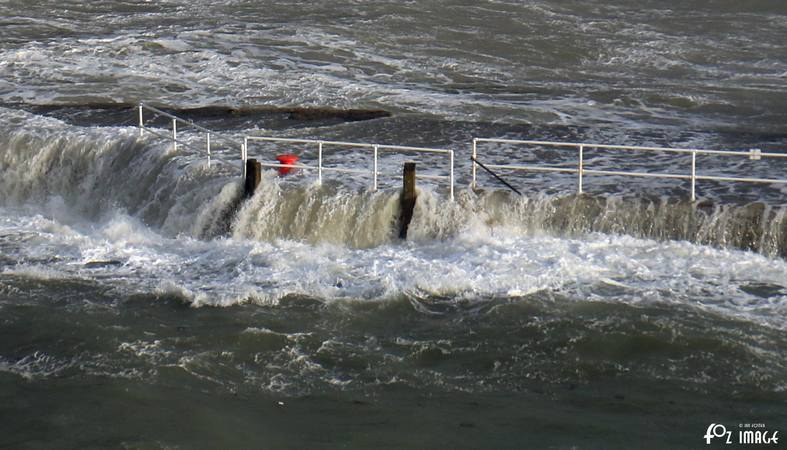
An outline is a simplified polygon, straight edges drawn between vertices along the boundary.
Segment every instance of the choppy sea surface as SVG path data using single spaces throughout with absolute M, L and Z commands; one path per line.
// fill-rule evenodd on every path
M 578 196 L 576 174 L 501 171 L 524 195 L 518 196 L 479 169 L 477 190 L 470 187 L 472 138 L 503 138 L 780 153 L 787 149 L 787 5 L 771 1 L 486 1 L 406 2 L 130 1 L 91 2 L 0 1 L 0 448 L 325 449 L 540 448 L 546 449 L 675 448 L 747 448 L 704 437 L 712 423 L 787 433 L 787 231 L 786 185 L 699 181 L 694 203 L 686 180 L 588 175 Z M 372 190 L 372 152 L 346 147 L 325 148 L 325 166 L 369 170 L 356 174 L 300 170 L 285 176 L 266 170 L 253 197 L 243 202 L 239 145 L 247 135 L 429 147 L 454 150 L 455 199 L 451 200 L 445 179 L 419 178 L 417 202 L 406 240 L 398 239 L 401 163 L 415 158 L 419 175 L 449 176 L 446 155 L 381 152 L 379 190 Z M 690 174 L 691 155 L 586 150 L 585 169 Z M 576 167 L 576 151 L 484 142 L 477 148 L 481 162 Z M 787 160 L 700 155 L 696 162 L 699 175 L 776 179 L 787 173 Z M 251 142 L 248 156 L 270 164 L 279 153 L 295 153 L 305 165 L 319 161 L 315 145 Z M 144 110 L 145 133 L 138 130 L 140 101 L 214 130 L 210 166 L 203 132 L 181 123 L 175 148 L 167 116 Z

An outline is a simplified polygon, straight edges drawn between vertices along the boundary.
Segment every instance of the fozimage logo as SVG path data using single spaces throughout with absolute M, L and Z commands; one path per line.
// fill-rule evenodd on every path
M 723 424 L 717 424 L 713 423 L 708 426 L 705 436 L 706 444 L 710 445 L 713 438 L 726 438 L 725 444 L 731 444 L 732 431 L 728 431 Z
M 726 426 L 722 424 L 711 423 L 708 427 L 704 436 L 706 444 L 709 446 L 714 439 L 718 439 L 726 445 L 733 444 L 761 444 L 765 445 L 774 444 L 778 444 L 779 436 L 779 430 L 768 430 L 765 424 L 759 423 L 739 423 L 737 433 L 732 430 L 728 430 Z

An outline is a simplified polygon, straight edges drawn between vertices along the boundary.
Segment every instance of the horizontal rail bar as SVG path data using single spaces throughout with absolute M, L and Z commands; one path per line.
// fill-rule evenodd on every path
M 763 183 L 771 184 L 769 183 L 778 184 L 787 184 L 787 180 L 779 179 L 746 178 L 730 177 L 707 176 L 703 176 L 697 175 L 695 179 L 700 180 L 723 181 L 738 182 Z
M 140 103 L 140 105 L 143 109 L 151 111 L 163 116 L 186 124 L 200 131 L 211 134 L 223 140 L 233 141 L 233 139 L 220 133 L 214 131 L 199 125 L 190 120 L 184 119 L 144 103 Z M 141 127 L 148 130 L 148 127 L 143 127 Z
M 306 165 L 300 164 L 287 164 L 265 163 L 260 163 L 261 167 L 274 168 L 290 168 L 294 169 L 317 170 L 321 169 L 317 166 Z M 370 174 L 370 170 L 355 169 L 351 169 L 331 167 L 327 167 L 323 166 L 322 169 L 324 171 L 329 171 L 343 173 L 366 174 Z
M 145 109 L 154 112 L 158 114 L 177 121 L 188 124 L 201 131 L 209 133 L 215 133 L 215 132 L 199 125 L 198 125 L 192 121 L 178 117 L 172 114 L 166 112 L 154 107 L 144 104 L 140 105 Z
M 150 128 L 146 127 L 141 127 L 141 128 L 150 133 L 154 135 L 168 140 L 172 140 L 173 139 L 170 133 L 166 134 L 165 134 L 157 132 Z
M 367 175 L 372 174 L 369 170 L 352 169 L 334 168 L 327 167 L 323 166 L 323 170 L 345 173 L 355 173 Z M 439 180 L 448 180 L 451 178 L 449 176 L 439 175 L 429 175 L 420 173 L 416 175 L 417 178 Z M 393 178 L 397 178 L 401 179 L 402 175 L 398 173 L 378 172 L 378 176 L 383 176 Z
M 583 174 L 611 175 L 616 176 L 625 176 L 649 178 L 683 179 L 688 180 L 692 179 L 691 175 L 668 174 L 660 173 L 631 172 L 621 171 L 613 171 L 601 170 L 583 169 Z
M 433 153 L 448 155 L 449 159 L 448 166 L 449 176 L 433 175 L 419 175 L 417 178 L 437 180 L 448 180 L 450 197 L 454 201 L 454 150 L 421 147 L 337 141 L 261 136 L 244 136 L 242 159 L 245 161 L 248 156 L 248 141 L 315 145 L 317 148 L 317 166 L 276 164 L 260 164 L 265 168 L 298 168 L 317 171 L 318 182 L 322 182 L 322 175 L 324 171 L 355 174 L 372 175 L 372 190 L 376 191 L 378 187 L 378 177 L 382 174 L 378 168 L 378 155 L 380 150 L 387 151 Z M 323 165 L 324 150 L 329 146 L 340 147 L 365 148 L 373 150 L 373 167 L 369 170 L 329 167 Z M 400 178 L 400 174 L 394 176 Z
M 428 179 L 435 180 L 450 180 L 450 176 L 440 175 L 439 175 L 438 175 L 416 174 L 416 178 Z M 392 175 L 400 178 L 403 176 L 399 175 Z
M 528 166 L 516 165 L 501 165 L 485 164 L 485 166 L 491 169 L 499 169 L 518 170 L 529 171 L 550 172 L 573 173 L 577 173 L 578 169 L 561 168 L 551 167 Z
M 167 139 L 167 140 L 176 142 L 179 145 L 190 148 L 197 151 L 202 150 L 192 145 L 181 139 L 177 138 L 173 138 L 170 133 L 165 134 L 161 133 L 150 127 L 145 126 L 141 128 L 149 133 L 150 133 L 163 139 Z
M 201 150 L 181 139 L 173 139 L 171 134 L 167 134 L 161 133 L 152 128 L 146 127 L 141 127 L 146 131 L 156 136 L 172 141 L 176 141 L 180 145 L 198 151 Z M 220 160 L 222 159 L 212 156 L 212 160 Z
M 318 166 L 303 165 L 295 164 L 260 163 L 261 167 L 272 168 L 287 168 L 311 170 L 319 170 Z M 322 171 L 330 171 L 342 173 L 370 174 L 370 170 L 340 168 L 323 166 Z M 447 180 L 451 177 L 443 175 L 436 175 L 418 174 L 416 178 L 440 180 Z M 377 174 L 394 178 L 402 178 L 402 174 L 379 172 Z
M 352 169 L 332 167 L 327 167 L 323 166 L 322 169 L 324 171 L 330 171 L 340 173 L 347 173 L 362 174 L 367 175 L 371 174 L 370 170 L 356 169 Z
M 199 152 L 201 150 L 186 142 L 179 139 L 173 139 L 170 134 L 166 134 L 160 133 L 151 128 L 145 127 L 141 127 L 146 131 L 158 137 L 172 141 L 176 141 L 180 146 Z M 229 162 L 225 160 L 214 155 L 211 157 L 211 161 L 219 162 L 233 167 L 235 168 L 239 168 L 239 164 L 234 162 Z
M 751 178 L 714 176 L 708 175 L 704 176 L 700 175 L 693 176 L 689 175 L 654 173 L 635 172 L 583 169 L 584 174 L 623 176 L 650 178 L 659 178 L 689 180 L 693 178 L 697 180 L 762 183 L 787 184 L 787 180 L 777 179 Z M 495 169 L 543 172 L 577 173 L 577 169 L 532 166 L 512 165 L 496 165 L 486 164 L 487 167 Z
M 388 150 L 411 151 L 419 152 L 434 153 L 447 154 L 451 152 L 451 150 L 443 149 L 432 148 L 420 147 L 404 146 L 392 145 L 378 145 L 379 149 L 384 150 Z
M 475 138 L 475 142 L 506 143 L 515 144 L 578 148 L 580 147 L 602 149 L 666 152 L 689 154 L 693 153 L 700 154 L 727 156 L 744 156 L 749 157 L 754 154 L 750 151 L 729 151 L 686 148 L 674 148 L 658 147 L 638 146 L 616 145 L 583 143 L 530 140 L 497 139 L 487 138 Z M 787 158 L 787 153 L 757 153 L 756 156 L 765 157 Z
M 276 142 L 294 143 L 307 144 L 318 144 L 322 143 L 326 145 L 328 144 L 328 141 L 324 141 L 308 139 L 284 138 L 269 137 L 255 136 L 246 136 L 245 138 L 249 140 L 255 141 Z M 356 144 L 359 146 L 367 146 L 367 144 Z
M 557 147 L 565 147 L 578 148 L 581 146 L 585 148 L 618 149 L 652 151 L 661 151 L 687 153 L 705 151 L 701 149 L 679 149 L 660 147 L 632 146 L 618 145 L 598 144 L 567 142 L 542 141 L 538 140 L 518 140 L 502 139 L 476 138 L 477 142 L 505 143 L 527 145 L 533 145 Z
M 286 168 L 297 169 L 316 170 L 319 168 L 315 166 L 302 165 L 298 164 L 282 164 L 264 163 L 260 163 L 260 167 L 277 168 Z
M 425 175 L 427 174 L 416 174 L 416 178 L 423 179 L 446 180 L 451 178 L 449 176 L 435 175 Z M 402 179 L 403 177 L 402 173 L 384 172 L 379 172 L 378 175 L 388 177 L 394 179 Z M 368 174 L 368 171 L 364 172 Z
M 246 136 L 248 140 L 271 142 L 298 143 L 301 144 L 321 144 L 324 146 L 339 146 L 363 148 L 372 148 L 377 147 L 381 150 L 392 150 L 439 153 L 448 153 L 452 150 L 423 147 L 419 147 L 392 145 L 347 142 L 341 141 L 332 141 L 308 139 L 283 138 L 256 136 Z

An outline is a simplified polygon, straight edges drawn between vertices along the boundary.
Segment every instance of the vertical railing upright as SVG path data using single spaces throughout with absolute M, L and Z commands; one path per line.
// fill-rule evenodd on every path
M 373 148 L 374 152 L 373 171 L 373 191 L 377 191 L 378 189 L 378 146 L 374 144 Z
M 471 164 L 472 178 L 472 188 L 474 189 L 477 187 L 476 182 L 477 170 L 475 161 L 477 158 L 477 145 L 478 139 L 474 138 L 472 142 L 472 155 L 473 163 Z
M 246 175 L 246 164 L 248 144 L 248 139 L 249 138 L 245 137 L 241 149 L 242 176 L 245 181 Z
M 209 169 L 211 166 L 211 137 L 210 133 L 206 133 L 206 139 L 207 159 L 207 165 Z
M 695 190 L 696 182 L 696 158 L 697 152 L 692 150 L 691 176 L 691 202 L 696 201 L 696 194 Z
M 172 131 L 173 147 L 173 151 L 177 152 L 177 119 L 172 118 Z
M 144 131 L 143 108 L 143 106 L 141 103 L 138 108 L 139 126 L 139 135 L 143 137 Z
M 323 148 L 323 143 L 321 140 L 318 144 L 318 180 L 319 184 L 322 184 L 322 170 Z
M 579 150 L 578 173 L 578 194 L 583 194 L 583 175 L 584 159 L 583 155 L 584 151 L 584 145 L 579 145 L 578 152 Z
M 449 154 L 450 162 L 449 184 L 450 188 L 450 198 L 453 202 L 454 198 L 454 151 L 450 150 Z M 472 164 L 475 166 L 475 163 Z

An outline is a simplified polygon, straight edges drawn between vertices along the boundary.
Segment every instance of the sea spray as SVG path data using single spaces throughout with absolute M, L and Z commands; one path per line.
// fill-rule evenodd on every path
M 3 175 L 0 179 L 0 205 L 38 208 L 48 212 L 54 204 L 59 211 L 92 223 L 120 211 L 136 217 L 147 225 L 169 235 L 193 232 L 197 212 L 209 214 L 205 211 L 226 184 L 238 176 L 238 169 L 220 163 L 208 168 L 202 155 L 184 147 L 175 153 L 172 145 L 149 134 L 140 137 L 137 130 L 123 127 L 87 128 L 68 125 L 58 120 L 0 108 L 0 115 L 14 125 L 0 135 L 0 165 Z

